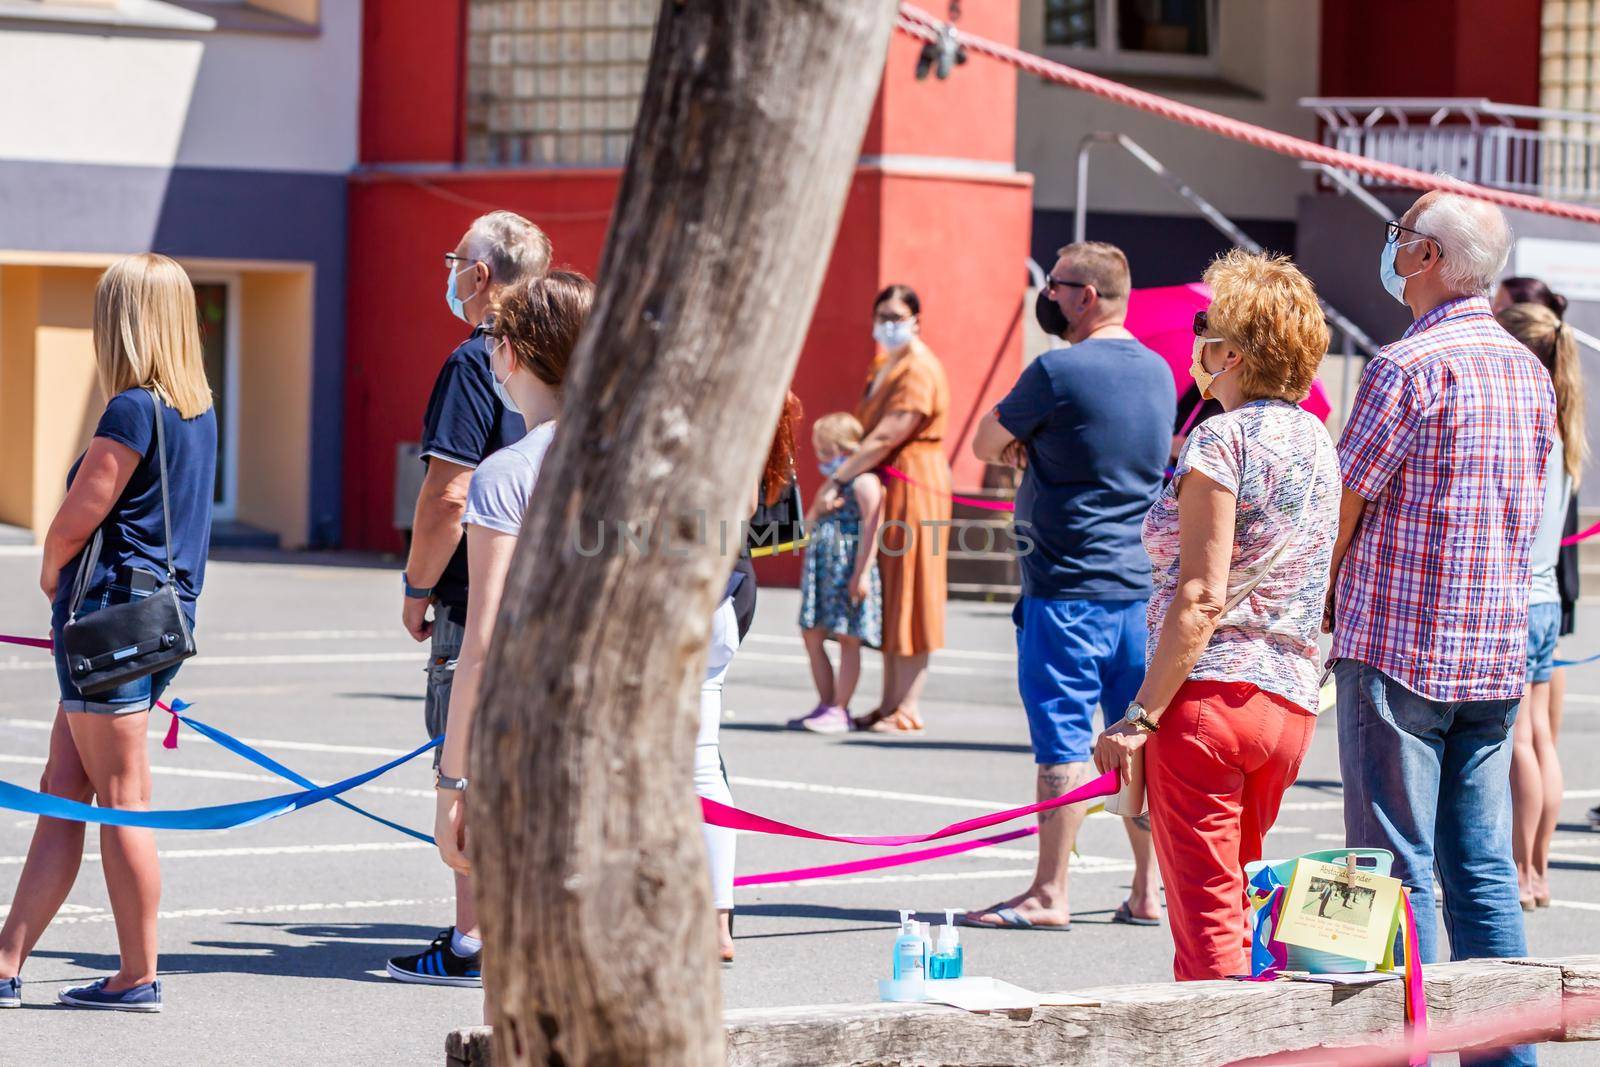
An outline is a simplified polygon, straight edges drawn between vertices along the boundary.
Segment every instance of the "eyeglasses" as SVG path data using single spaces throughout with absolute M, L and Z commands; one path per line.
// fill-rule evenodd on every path
M 1091 283 L 1084 283 L 1073 281 L 1058 279 L 1053 276 L 1047 276 L 1045 287 L 1047 291 L 1053 293 L 1058 287 L 1079 288 L 1089 288 Z
M 1397 220 L 1391 220 L 1386 223 L 1386 243 L 1395 244 L 1400 240 L 1401 233 L 1413 234 L 1418 238 L 1433 241 L 1438 246 L 1438 240 L 1433 236 L 1403 225 Z
M 1192 325 L 1193 332 L 1196 337 L 1202 337 L 1209 331 L 1208 320 L 1208 312 L 1205 310 L 1199 310 L 1194 315 Z
M 454 272 L 458 270 L 457 264 L 473 264 L 479 262 L 471 257 L 459 255 L 453 252 L 444 254 L 444 259 L 447 269 Z

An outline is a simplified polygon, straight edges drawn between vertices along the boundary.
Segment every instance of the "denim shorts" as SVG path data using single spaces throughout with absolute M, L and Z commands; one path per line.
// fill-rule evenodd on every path
M 63 609 L 53 627 L 54 658 L 62 709 L 67 712 L 115 715 L 128 714 L 150 710 L 161 697 L 179 670 L 181 664 L 174 664 L 155 673 L 88 696 L 79 691 L 72 682 L 66 661 L 62 631 L 66 616 Z M 136 591 L 125 585 L 112 584 L 99 594 L 87 594 L 79 611 L 81 617 L 102 608 L 144 598 L 151 594 L 147 591 Z
M 429 738 L 440 737 L 445 733 L 454 676 L 464 639 L 464 610 L 435 604 L 424 703 L 424 724 Z M 436 769 L 443 751 L 441 746 L 434 749 L 434 765 Z
M 1562 618 L 1561 604 L 1553 602 L 1529 605 L 1529 632 L 1527 658 L 1527 681 L 1529 685 L 1549 682 L 1552 676 L 1558 635 Z

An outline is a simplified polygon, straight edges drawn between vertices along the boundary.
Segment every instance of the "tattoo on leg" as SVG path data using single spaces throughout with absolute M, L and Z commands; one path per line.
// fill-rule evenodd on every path
M 1037 768 L 1037 796 L 1041 801 L 1055 798 L 1068 792 L 1088 779 L 1089 764 L 1085 762 L 1041 765 Z M 1056 808 L 1040 813 L 1041 824 L 1048 822 L 1064 809 Z
M 1141 830 L 1145 832 L 1151 832 L 1151 823 L 1150 816 L 1147 814 L 1131 817 L 1130 821 Z

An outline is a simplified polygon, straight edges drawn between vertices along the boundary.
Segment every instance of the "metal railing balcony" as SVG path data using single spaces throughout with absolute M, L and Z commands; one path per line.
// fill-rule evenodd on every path
M 1337 98 L 1307 97 L 1299 105 L 1314 111 L 1323 122 L 1322 141 L 1328 146 L 1377 160 L 1431 172 L 1442 172 L 1467 181 L 1511 191 L 1569 201 L 1600 201 L 1600 115 L 1501 103 L 1475 98 Z M 1363 185 L 1378 186 L 1383 183 L 1363 178 Z

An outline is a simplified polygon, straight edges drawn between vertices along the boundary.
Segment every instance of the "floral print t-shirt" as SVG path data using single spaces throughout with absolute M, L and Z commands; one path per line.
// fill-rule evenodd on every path
M 1154 656 L 1164 618 L 1178 587 L 1180 538 L 1176 492 L 1187 472 L 1198 471 L 1233 493 L 1238 501 L 1227 597 L 1230 601 L 1265 565 L 1271 568 L 1242 602 L 1224 614 L 1189 678 L 1252 683 L 1316 714 L 1319 708 L 1320 657 L 1318 643 L 1331 555 L 1338 530 L 1341 484 L 1335 447 L 1318 418 L 1285 400 L 1259 400 L 1214 417 L 1193 428 L 1178 459 L 1174 477 L 1146 515 L 1142 540 L 1153 565 L 1154 591 L 1148 607 L 1147 663 Z M 1286 552 L 1278 553 L 1286 538 L 1293 538 Z

